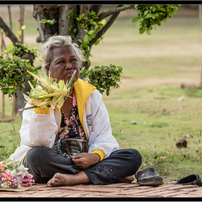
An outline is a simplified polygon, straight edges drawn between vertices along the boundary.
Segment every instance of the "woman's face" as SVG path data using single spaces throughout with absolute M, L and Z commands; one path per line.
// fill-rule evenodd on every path
M 52 51 L 51 57 L 51 61 L 50 65 L 46 67 L 49 72 L 50 72 L 50 76 L 57 79 L 57 81 L 62 80 L 66 81 L 65 82 L 70 80 L 71 77 L 75 70 L 77 71 L 73 80 L 73 83 L 76 82 L 80 75 L 80 71 L 78 59 L 73 48 L 69 45 L 67 46 L 63 46 L 54 48 Z

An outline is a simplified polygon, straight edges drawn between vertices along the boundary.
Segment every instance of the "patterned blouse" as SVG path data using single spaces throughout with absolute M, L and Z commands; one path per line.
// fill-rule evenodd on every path
M 87 140 L 86 136 L 80 121 L 78 111 L 76 99 L 74 92 L 73 95 L 73 105 L 72 109 L 70 113 L 70 117 L 68 120 L 68 118 L 62 110 L 62 119 L 59 131 L 57 135 L 56 141 L 57 141 L 62 138 L 74 138 Z

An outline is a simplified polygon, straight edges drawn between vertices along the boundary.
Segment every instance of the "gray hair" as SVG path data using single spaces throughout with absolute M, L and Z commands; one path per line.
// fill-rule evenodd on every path
M 45 67 L 49 66 L 51 62 L 51 53 L 53 49 L 53 48 L 57 47 L 70 45 L 74 50 L 78 59 L 79 65 L 81 69 L 82 62 L 86 61 L 85 56 L 84 56 L 82 51 L 76 43 L 72 43 L 72 40 L 70 36 L 67 36 L 55 35 L 53 36 L 52 36 L 45 42 L 41 45 L 41 51 L 43 62 L 42 66 L 46 73 L 47 73 L 47 71 Z

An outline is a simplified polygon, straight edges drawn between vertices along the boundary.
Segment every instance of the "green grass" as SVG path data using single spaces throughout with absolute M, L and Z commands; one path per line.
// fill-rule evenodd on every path
M 123 73 L 119 89 L 112 88 L 109 96 L 103 95 L 103 100 L 108 110 L 113 133 L 120 145 L 120 148 L 135 148 L 141 153 L 143 160 L 140 170 L 150 167 L 156 168 L 157 172 L 164 177 L 164 182 L 169 183 L 187 175 L 195 173 L 202 176 L 201 166 L 202 162 L 202 144 L 201 133 L 202 107 L 201 103 L 202 89 L 180 89 L 181 83 L 198 85 L 200 81 L 202 40 L 201 35 L 201 25 L 197 15 L 188 16 L 182 13 L 168 20 L 166 24 L 163 22 L 161 27 L 157 26 L 156 30 L 152 30 L 151 36 L 144 34 L 140 36 L 138 28 L 134 28 L 132 22 L 132 16 L 127 16 L 119 17 L 105 35 L 103 42 L 92 48 L 91 67 L 111 64 L 123 66 Z M 1 141 L 0 156 L 1 159 L 8 157 L 20 143 L 20 136 L 18 132 L 22 121 L 18 119 L 11 123 L 0 123 L 1 137 Z M 32 46 L 39 46 L 35 43 L 36 31 L 36 26 L 31 19 L 27 18 L 30 23 L 27 24 L 26 33 L 29 37 L 33 36 L 33 40 L 29 41 Z M 176 148 L 176 142 L 180 137 L 184 137 L 188 134 L 190 136 L 185 138 L 188 143 L 187 148 Z M 10 116 L 11 103 L 8 99 L 6 107 L 6 117 Z M 178 101 L 180 96 L 184 96 L 184 100 Z M 136 125 L 130 123 L 136 121 Z
M 20 129 L 21 121 L 22 120 L 18 119 L 16 120 L 11 122 L 5 123 L 7 122 L 1 123 L 0 124 L 1 135 L 0 138 L 0 159 L 2 160 L 8 158 L 15 150 L 20 144 L 19 129 Z
M 138 89 L 137 96 L 135 97 L 130 93 L 131 89 L 124 90 L 120 92 L 121 96 L 118 97 L 117 89 L 108 97 L 103 97 L 108 110 L 114 135 L 120 144 L 120 148 L 134 148 L 139 150 L 143 157 L 142 169 L 149 167 L 154 167 L 165 177 L 165 181 L 168 182 L 179 179 L 189 173 L 195 173 L 202 174 L 200 169 L 202 152 L 201 137 L 201 121 L 202 115 L 201 98 L 191 97 L 185 96 L 184 100 L 180 102 L 177 99 L 184 93 L 184 89 L 176 88 L 156 87 L 152 87 L 153 92 L 148 92 L 151 88 L 145 87 Z M 190 135 L 186 139 L 188 143 L 188 147 L 186 148 L 178 149 L 175 145 L 177 141 L 180 137 L 184 137 L 188 134 Z M 130 121 L 136 121 L 137 125 L 132 125 Z M 160 160 L 161 155 L 162 156 L 167 158 L 164 160 Z M 176 171 L 180 168 L 180 172 Z
M 12 98 L 10 98 L 6 95 L 4 95 L 4 98 L 3 97 L 2 95 L 4 94 L 1 92 L 0 99 L 0 118 L 3 117 L 3 99 L 4 99 L 4 106 L 5 106 L 4 110 L 4 114 L 5 118 L 7 118 L 11 117 L 12 102 Z

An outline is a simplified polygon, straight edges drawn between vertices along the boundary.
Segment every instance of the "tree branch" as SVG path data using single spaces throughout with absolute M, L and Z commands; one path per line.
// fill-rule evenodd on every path
M 21 43 L 20 42 L 16 36 L 6 24 L 3 20 L 1 16 L 0 17 L 0 28 L 2 28 L 5 33 L 5 34 L 12 42 L 15 47 L 16 42 L 17 43 Z
M 25 6 L 24 5 L 20 5 L 20 30 L 21 28 L 24 24 L 24 18 Z M 20 38 L 21 43 L 24 43 L 24 30 L 22 30 L 22 32 L 19 38 Z
M 12 31 L 12 23 L 11 12 L 10 5 L 7 6 L 8 8 L 9 20 L 10 24 L 10 28 Z
M 108 11 L 101 13 L 99 19 L 96 20 L 96 22 L 98 22 L 107 17 L 111 15 L 119 12 L 120 13 L 122 11 L 129 9 L 131 9 L 130 5 L 126 6 L 119 5 L 118 7 L 111 9 Z
M 42 65 L 39 65 L 35 67 L 35 71 L 36 71 L 42 68 Z
M 116 19 L 121 11 L 114 13 L 107 22 L 102 28 L 101 30 L 96 33 L 96 37 L 91 40 L 89 44 L 90 48 L 104 33 L 105 33 L 113 23 Z

